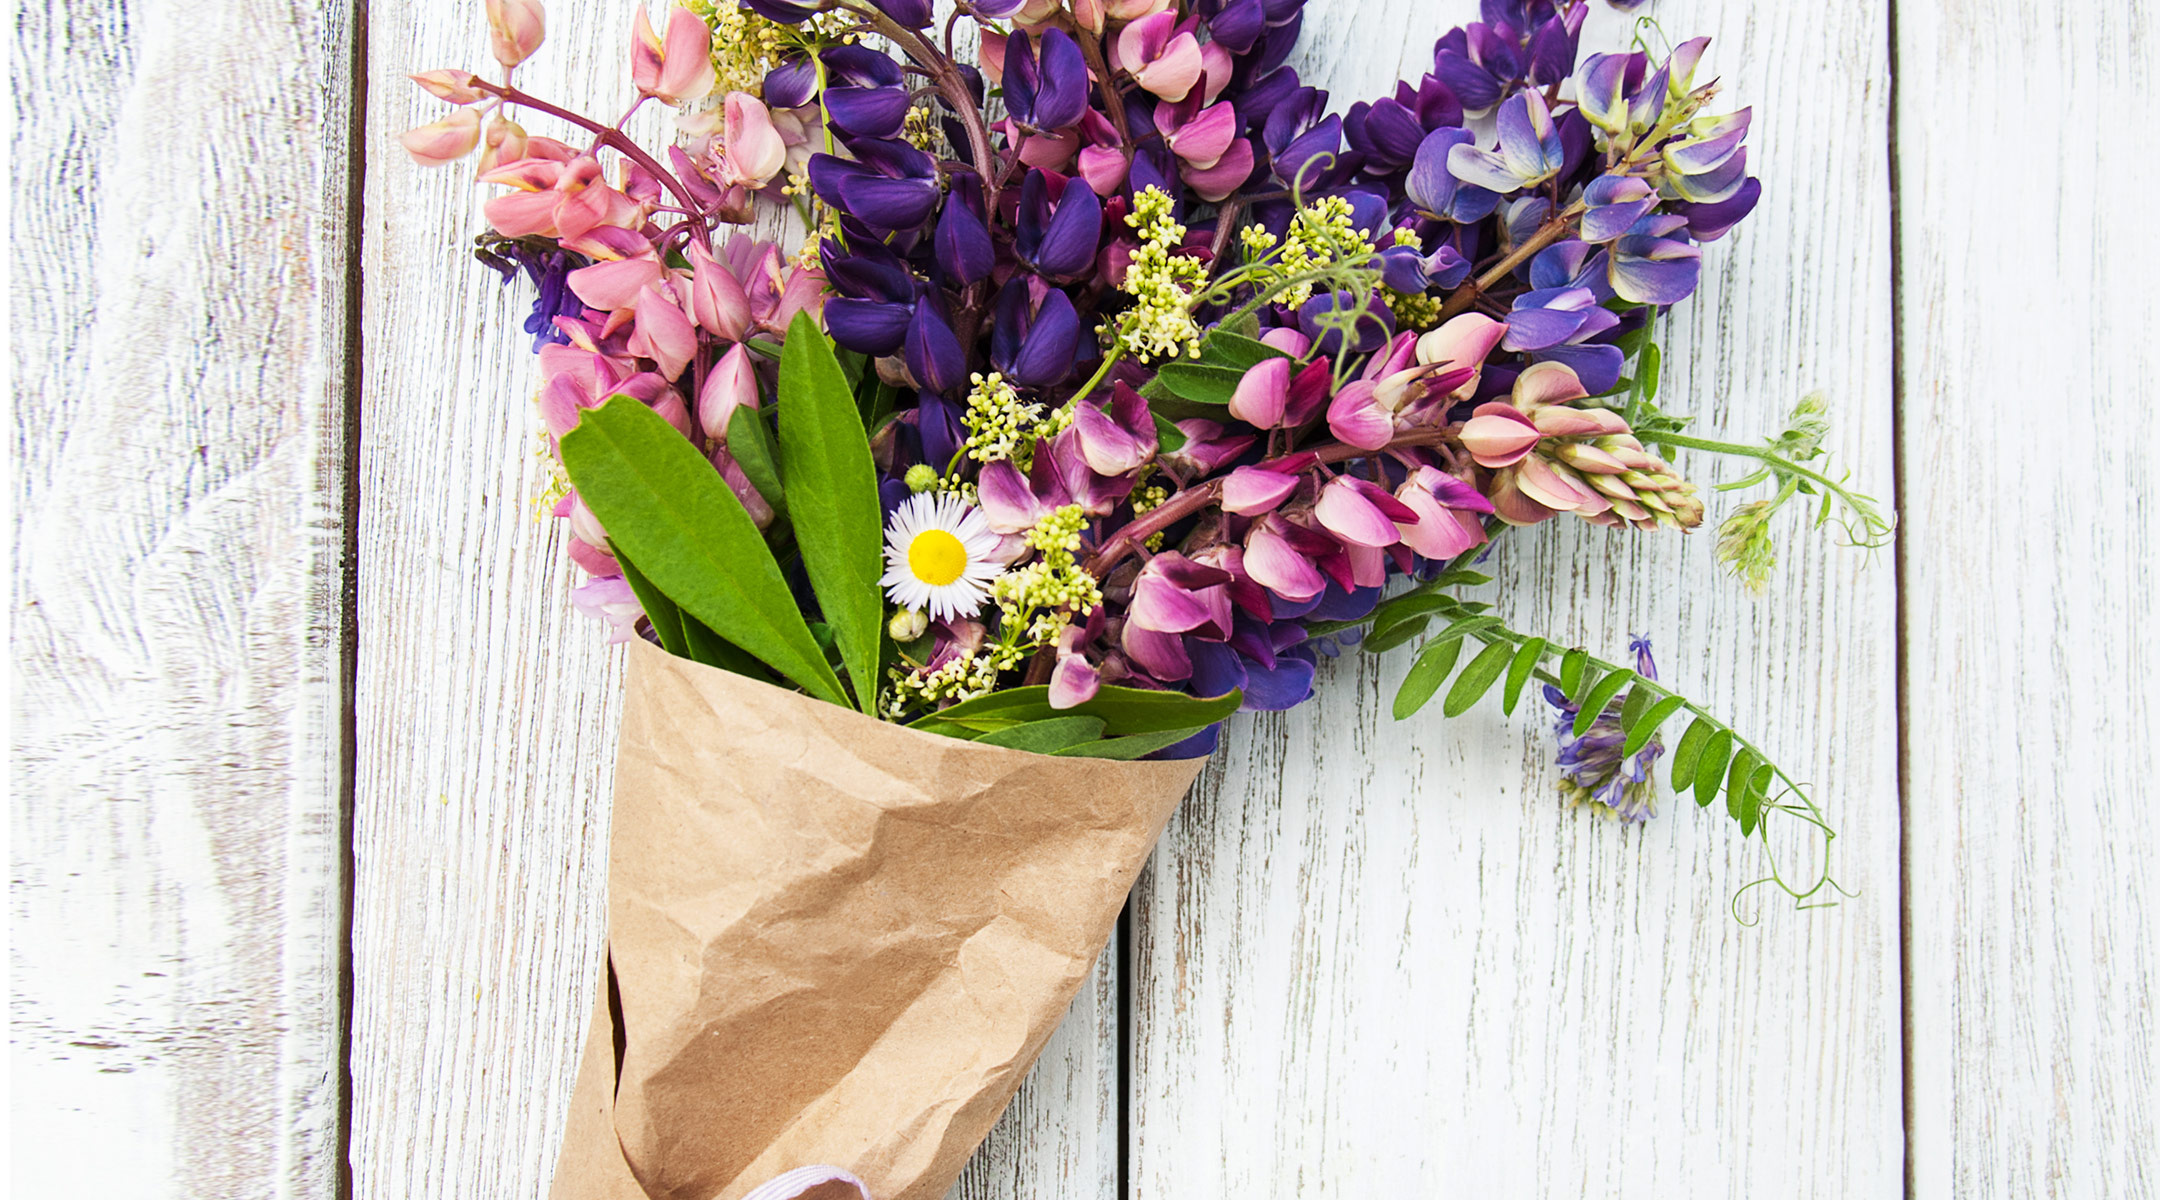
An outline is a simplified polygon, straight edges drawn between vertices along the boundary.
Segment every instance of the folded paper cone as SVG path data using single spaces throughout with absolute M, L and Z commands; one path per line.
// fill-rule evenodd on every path
M 790 1168 L 829 1163 L 860 1175 L 877 1200 L 941 1200 L 1008 1103 L 1101 952 L 1139 869 L 1205 760 L 1140 763 L 1035 755 L 911 731 L 632 642 L 618 755 L 609 878 L 610 974 L 601 988 L 551 1194 L 553 1200 L 735 1200 Z

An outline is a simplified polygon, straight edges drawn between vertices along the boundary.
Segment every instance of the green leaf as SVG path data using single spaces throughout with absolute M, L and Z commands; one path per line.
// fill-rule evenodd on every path
M 1698 717 L 1684 733 L 1674 752 L 1670 768 L 1670 784 L 1676 794 L 1688 790 L 1695 778 L 1696 766 L 1701 754 L 1715 729 L 1714 724 L 1706 719 Z
M 1242 372 L 1267 359 L 1288 356 L 1282 352 L 1256 339 L 1219 329 L 1210 333 L 1203 343 L 1200 364 L 1216 366 L 1225 366 Z
M 637 598 L 663 649 L 679 657 L 692 658 L 684 633 L 683 619 L 679 608 L 637 570 L 632 561 L 617 547 L 616 558 L 624 578 Z
M 1413 664 L 1393 703 L 1393 714 L 1396 720 L 1404 720 L 1423 708 L 1452 670 L 1459 655 L 1462 643 L 1461 637 L 1444 637 L 1427 644 Z
M 1668 696 L 1641 713 L 1631 722 L 1623 721 L 1627 739 L 1623 747 L 1622 758 L 1629 758 L 1640 752 L 1655 735 L 1660 726 L 1684 705 L 1685 701 L 1680 696 Z
M 1381 654 L 1407 643 L 1421 634 L 1429 624 L 1430 617 L 1413 617 L 1392 625 L 1367 637 L 1361 644 L 1361 649 L 1368 654 Z
M 1754 750 L 1743 748 L 1733 759 L 1728 768 L 1726 780 L 1726 802 L 1729 816 L 1745 825 L 1743 817 L 1747 793 L 1756 769 L 1762 762 Z
M 1724 774 L 1735 740 L 1729 730 L 1719 729 L 1710 736 L 1697 761 L 1694 775 L 1696 800 L 1699 806 L 1706 807 L 1714 800 L 1724 780 Z
M 1644 346 L 1636 374 L 1636 378 L 1647 400 L 1654 402 L 1659 395 L 1662 361 L 1660 348 L 1653 342 Z
M 1094 758 L 1124 761 L 1131 761 L 1176 744 L 1199 733 L 1203 727 L 1131 735 L 1084 743 L 1054 752 L 1057 756 Z
M 1503 710 L 1511 716 L 1518 703 L 1524 687 L 1533 674 L 1544 653 L 1547 643 L 1545 639 L 1534 637 L 1525 641 L 1517 651 L 1510 665 L 1503 695 Z
M 884 610 L 881 588 L 883 524 L 877 481 L 862 417 L 829 342 L 808 313 L 798 313 L 784 342 L 779 377 L 779 416 L 782 471 L 804 567 L 850 677 L 861 711 L 874 711 Z
M 772 436 L 760 412 L 747 406 L 738 406 L 731 416 L 726 433 L 728 449 L 750 483 L 774 510 L 777 515 L 785 513 L 784 494 Z
M 730 488 L 700 453 L 660 415 L 634 398 L 618 395 L 599 408 L 585 411 L 579 425 L 561 438 L 561 457 L 573 483 L 622 555 L 634 560 L 659 591 L 726 640 L 746 649 L 817 698 L 846 706 L 847 695 L 813 638 L 761 534 Z
M 1261 332 L 1257 314 L 1253 312 L 1242 312 L 1215 327 L 1217 333 L 1228 332 L 1237 334 L 1250 339 L 1257 339 Z
M 1471 708 L 1500 677 L 1513 654 L 1513 648 L 1503 641 L 1490 644 L 1467 666 L 1451 688 L 1443 704 L 1443 713 L 1450 718 L 1459 716 Z
M 1766 762 L 1757 766 L 1746 782 L 1744 798 L 1738 818 L 1744 836 L 1752 835 L 1760 823 L 1763 810 L 1768 800 L 1768 789 L 1775 776 L 1774 768 Z
M 1603 712 L 1615 695 L 1637 677 L 1633 670 L 1619 669 L 1604 677 L 1591 687 L 1576 716 L 1573 727 L 1574 736 L 1581 737 Z
M 1173 454 L 1184 447 L 1188 440 L 1185 434 L 1171 420 L 1160 414 L 1152 414 L 1158 437 L 1157 454 L 1162 455 Z
M 1560 687 L 1562 693 L 1570 697 L 1576 696 L 1588 664 L 1588 653 L 1580 648 L 1566 651 L 1562 659 L 1559 675 Z
M 1244 374 L 1244 369 L 1181 360 L 1164 364 L 1155 378 L 1173 395 L 1190 402 L 1216 407 L 1227 406 Z
M 1422 586 L 1426 588 L 1444 588 L 1481 586 L 1492 582 L 1492 577 L 1477 571 L 1465 569 L 1449 570 Z
M 1172 692 L 1103 686 L 1092 700 L 1064 711 L 1050 707 L 1046 685 L 1008 689 L 942 709 L 924 720 L 957 723 L 988 718 L 1015 722 L 1069 716 L 1092 716 L 1104 720 L 1107 734 L 1118 736 L 1207 727 L 1236 713 L 1242 702 L 1242 693 L 1236 690 L 1222 697 L 1198 698 Z
M 1080 744 L 1100 740 L 1106 724 L 1099 718 L 1075 716 L 1032 721 L 982 736 L 977 743 L 1043 754 L 1052 754 Z
M 1638 686 L 1630 689 L 1623 703 L 1620 715 L 1620 724 L 1623 731 L 1632 729 L 1635 721 L 1648 706 L 1653 698 L 1653 693 L 1646 687 Z
M 682 620 L 684 638 L 689 650 L 689 657 L 699 662 L 767 683 L 775 682 L 771 673 L 749 653 L 721 638 L 694 617 L 684 614 Z

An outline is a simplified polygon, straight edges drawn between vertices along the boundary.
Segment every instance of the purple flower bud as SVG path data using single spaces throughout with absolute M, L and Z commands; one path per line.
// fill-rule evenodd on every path
M 791 25 L 798 24 L 816 14 L 821 5 L 816 0 L 742 0 L 743 4 L 757 14 L 775 22 Z
M 1700 277 L 1700 249 L 1689 244 L 1643 235 L 1632 235 L 1620 239 L 1614 244 L 1609 269 L 1609 282 L 1615 294 L 1631 302 L 1664 306 L 1678 302 L 1694 292 Z
M 832 297 L 825 302 L 824 314 L 829 333 L 840 346 L 861 353 L 880 356 L 892 354 L 899 349 L 910 327 L 912 313 L 909 305 L 855 299 L 846 297 Z
M 934 248 L 936 260 L 948 283 L 956 287 L 964 287 L 988 278 L 995 263 L 995 248 L 986 225 L 972 208 L 955 196 L 944 204 L 934 239 Z
M 1588 11 L 1588 6 L 1577 6 L 1565 15 L 1557 15 L 1539 25 L 1529 44 L 1529 81 L 1541 87 L 1554 85 L 1566 79 L 1574 69 L 1578 46 L 1579 33 Z
M 1671 211 L 1687 220 L 1690 236 L 1699 242 L 1716 241 L 1752 212 L 1761 197 L 1761 186 L 1758 180 L 1750 177 L 1727 199 L 1713 203 L 1680 203 L 1673 205 Z
M 926 301 L 916 305 L 905 333 L 904 352 L 909 371 L 923 388 L 936 393 L 948 393 L 962 382 L 966 358 L 956 336 L 934 303 Z
M 859 137 L 889 138 L 899 135 L 912 104 L 909 94 L 903 87 L 868 88 L 849 86 L 833 86 L 825 91 L 826 110 L 833 126 L 842 132 Z
M 1268 16 L 1264 0 L 1230 0 L 1207 23 L 1214 42 L 1223 46 L 1235 54 L 1247 54 L 1267 30 Z
M 910 28 L 923 28 L 930 24 L 933 14 L 930 0 L 872 0 L 876 7 L 897 23 Z
M 1083 179 L 1068 179 L 1054 207 L 1049 195 L 1051 181 L 1042 171 L 1031 170 L 1022 186 L 1015 246 L 1021 257 L 1042 274 L 1055 278 L 1072 278 L 1092 268 L 1099 244 L 1102 221 L 1100 200 Z
M 1292 141 L 1275 156 L 1275 176 L 1286 185 L 1297 191 L 1309 193 L 1325 188 L 1346 171 L 1341 152 L 1342 122 L 1340 116 L 1330 115 Z
M 1009 371 L 1014 380 L 1024 386 L 1040 388 L 1055 387 L 1071 375 L 1079 343 L 1080 325 L 1075 308 L 1063 290 L 1053 289 L 1043 299 Z

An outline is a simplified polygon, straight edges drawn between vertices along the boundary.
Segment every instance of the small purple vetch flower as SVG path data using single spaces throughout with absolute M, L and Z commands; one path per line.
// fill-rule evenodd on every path
M 1656 790 L 1650 768 L 1665 751 L 1661 737 L 1655 734 L 1634 757 L 1622 759 L 1626 738 L 1620 719 L 1626 696 L 1615 696 L 1580 738 L 1573 734 L 1573 726 L 1580 709 L 1557 688 L 1546 684 L 1543 694 L 1558 714 L 1555 727 L 1560 746 L 1557 762 L 1562 772 L 1559 788 L 1568 805 L 1596 804 L 1600 813 L 1627 823 L 1640 823 L 1656 815 Z M 1646 680 L 1656 681 L 1657 675 L 1648 638 L 1636 638 L 1629 643 L 1636 656 L 1636 672 Z

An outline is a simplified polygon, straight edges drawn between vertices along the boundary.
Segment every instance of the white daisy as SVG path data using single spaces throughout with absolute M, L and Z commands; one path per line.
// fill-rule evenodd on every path
M 947 620 L 976 614 L 989 599 L 988 585 L 1004 572 L 1004 566 L 989 560 L 1001 542 L 978 511 L 957 494 L 920 493 L 912 496 L 895 511 L 888 522 L 885 557 L 888 569 L 880 581 L 889 600 L 908 609 L 926 611 L 934 619 Z

